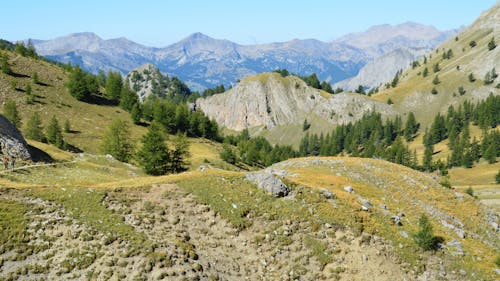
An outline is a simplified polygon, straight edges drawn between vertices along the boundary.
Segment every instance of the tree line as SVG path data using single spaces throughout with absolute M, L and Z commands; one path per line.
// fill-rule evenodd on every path
M 264 137 L 257 137 L 251 138 L 248 129 L 244 129 L 239 135 L 229 135 L 224 138 L 223 150 L 220 155 L 223 160 L 229 163 L 238 165 L 240 162 L 252 166 L 256 166 L 260 167 L 269 166 L 275 163 L 291 158 L 297 157 L 297 153 L 291 146 L 283 145 L 271 145 Z M 234 146 L 237 150 L 233 149 Z
M 378 158 L 415 168 L 419 165 L 418 164 L 415 151 L 410 151 L 403 139 L 410 140 L 414 137 L 418 130 L 419 126 L 414 117 L 413 113 L 409 113 L 407 120 L 403 126 L 402 118 L 398 116 L 393 120 L 391 119 L 384 122 L 380 113 L 372 112 L 364 114 L 361 119 L 353 123 L 340 125 L 326 135 L 322 134 L 319 135 L 306 133 L 300 142 L 298 154 L 301 156 L 335 156 L 341 154 L 348 154 L 355 157 Z
M 431 125 L 429 130 L 425 132 L 423 141 L 425 147 L 423 165 L 426 170 L 436 170 L 436 163 L 432 162 L 432 155 L 434 151 L 434 145 L 444 140 L 449 139 L 448 147 L 452 152 L 446 161 L 447 168 L 462 166 L 469 168 L 471 167 L 482 158 L 486 160 L 490 163 L 496 163 L 496 158 L 500 156 L 500 131 L 491 129 L 497 127 L 500 122 L 500 96 L 491 94 L 488 98 L 476 104 L 466 101 L 456 109 L 451 105 L 444 116 L 440 114 L 436 115 Z M 482 131 L 482 139 L 480 140 L 475 137 L 471 140 L 470 131 L 471 124 L 479 127 Z

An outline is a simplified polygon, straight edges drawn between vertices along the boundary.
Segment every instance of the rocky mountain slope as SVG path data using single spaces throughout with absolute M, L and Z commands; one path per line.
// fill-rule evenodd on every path
M 493 7 L 483 13 L 475 22 L 458 34 L 437 47 L 434 51 L 418 61 L 419 66 L 408 70 L 402 74 L 399 84 L 395 88 L 385 89 L 373 97 L 378 100 L 385 101 L 389 98 L 394 102 L 396 108 L 403 112 L 413 111 L 424 124 L 428 124 L 436 113 L 446 111 L 449 105 L 457 106 L 465 100 L 478 100 L 486 98 L 490 94 L 500 94 L 499 86 L 500 80 L 494 77 L 492 81 L 485 81 L 487 72 L 500 69 L 500 47 L 492 48 L 488 46 L 493 39 L 499 45 L 500 31 L 500 4 L 496 3 Z M 435 95 L 431 93 L 434 88 Z
M 286 197 L 275 198 L 245 179 L 245 174 L 211 169 L 161 177 L 149 177 L 123 172 L 132 168 L 118 165 L 111 159 L 98 159 L 94 156 L 80 155 L 76 166 L 68 165 L 76 173 L 69 173 L 66 179 L 80 177 L 89 167 L 99 170 L 100 178 L 89 177 L 84 187 L 38 185 L 27 181 L 33 176 L 28 168 L 20 177 L 26 182 L 2 179 L 0 189 L 0 209 L 6 236 L 1 236 L 0 278 L 65 280 L 72 279 L 158 279 L 181 280 L 187 279 L 228 280 L 247 278 L 254 280 L 493 280 L 498 276 L 494 262 L 499 247 L 498 232 L 494 227 L 499 216 L 477 202 L 470 196 L 442 187 L 430 176 L 401 166 L 374 159 L 340 158 L 304 158 L 279 163 L 260 173 L 266 173 L 283 181 L 292 190 Z M 440 249 L 435 252 L 425 252 L 416 245 L 412 237 L 418 230 L 418 217 L 426 213 L 434 227 L 434 234 L 443 239 Z M 51 174 L 58 170 L 41 167 L 39 173 Z
M 453 35 L 457 33 L 460 29 L 455 29 L 442 32 L 432 26 L 424 25 L 412 22 L 408 22 L 396 25 L 391 25 L 387 24 L 374 26 L 365 31 L 356 33 L 350 33 L 339 38 L 335 41 L 346 44 L 365 50 L 371 57 L 375 57 L 382 55 L 399 48 L 432 48 Z
M 130 88 L 136 91 L 140 101 L 143 102 L 149 96 L 153 93 L 153 87 L 156 87 L 156 83 L 165 78 L 158 68 L 152 64 L 148 63 L 133 70 L 127 74 L 126 79 L 128 81 Z
M 391 80 L 399 70 L 405 70 L 410 67 L 410 64 L 414 61 L 419 59 L 432 50 L 426 47 L 421 48 L 399 48 L 384 54 L 367 63 L 359 72 L 356 76 L 336 83 L 332 86 L 334 89 L 339 88 L 349 91 L 353 91 L 361 85 L 366 88 L 370 89 L 378 87 L 383 83 Z
M 373 28 L 365 33 L 348 35 L 334 42 L 323 42 L 311 39 L 256 45 L 241 45 L 225 40 L 214 39 L 200 33 L 195 33 L 172 45 L 162 48 L 146 47 L 123 38 L 105 40 L 92 33 L 77 33 L 49 40 L 33 40 L 36 48 L 39 53 L 57 61 L 79 64 L 88 70 L 96 72 L 100 69 L 111 69 L 120 71 L 124 74 L 146 63 L 152 63 L 158 66 L 163 73 L 175 75 L 196 89 L 215 86 L 221 84 L 229 85 L 246 76 L 282 68 L 303 75 L 317 73 L 319 78 L 334 83 L 356 75 L 361 67 L 374 58 L 401 47 L 417 46 L 432 47 L 449 36 L 450 32 L 440 32 L 431 27 L 415 24 Z M 384 36 L 388 31 L 399 36 L 394 38 Z
M 224 93 L 198 99 L 195 105 L 208 116 L 217 121 L 219 125 L 235 131 L 240 131 L 246 128 L 261 127 L 271 131 L 277 127 L 302 124 L 306 118 L 314 126 L 320 126 L 320 124 L 338 124 L 347 123 L 358 119 L 366 112 L 371 110 L 382 113 L 385 117 L 396 113 L 390 106 L 384 103 L 373 101 L 364 95 L 343 93 L 332 95 L 308 86 L 304 81 L 297 77 L 292 75 L 284 77 L 277 73 L 265 73 L 245 78 L 231 89 Z M 296 133 L 300 135 L 300 130 Z

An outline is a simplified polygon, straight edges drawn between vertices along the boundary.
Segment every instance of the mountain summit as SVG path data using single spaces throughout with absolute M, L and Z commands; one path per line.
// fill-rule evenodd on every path
M 323 42 L 312 39 L 301 40 L 297 39 L 285 42 L 251 45 L 240 45 L 227 40 L 215 39 L 201 33 L 194 33 L 174 44 L 161 48 L 154 48 L 141 45 L 123 38 L 105 40 L 92 33 L 77 33 L 47 41 L 35 40 L 34 44 L 40 54 L 61 62 L 71 62 L 93 72 L 110 69 L 119 71 L 124 74 L 146 63 L 154 63 L 163 73 L 177 76 L 197 90 L 222 84 L 227 85 L 234 84 L 237 80 L 247 76 L 280 68 L 285 68 L 294 73 L 305 75 L 316 73 L 320 79 L 333 83 L 355 76 L 363 66 L 377 57 L 399 48 L 417 45 L 431 49 L 454 32 L 440 32 L 432 27 L 409 23 L 395 26 L 386 25 L 374 27 L 365 32 L 347 35 L 333 42 Z

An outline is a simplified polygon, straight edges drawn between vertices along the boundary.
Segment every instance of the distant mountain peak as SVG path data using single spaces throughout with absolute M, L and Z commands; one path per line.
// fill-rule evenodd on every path
M 214 40 L 218 40 L 200 32 L 197 32 L 193 33 L 181 40 L 182 41 L 197 41 Z
M 93 32 L 78 32 L 76 33 L 72 33 L 67 36 L 63 36 L 63 38 L 66 37 L 83 37 L 89 39 L 104 40 L 95 33 Z

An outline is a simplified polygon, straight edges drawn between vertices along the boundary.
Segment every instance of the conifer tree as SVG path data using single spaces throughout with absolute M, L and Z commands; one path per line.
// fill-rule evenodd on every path
M 21 119 L 18 112 L 17 106 L 15 102 L 11 100 L 7 100 L 4 105 L 3 110 L 3 114 L 15 127 L 19 129 L 21 126 Z
M 87 78 L 85 72 L 77 66 L 71 71 L 67 85 L 67 87 L 71 95 L 78 100 L 82 101 L 86 101 L 90 99 L 91 94 L 91 90 L 87 83 Z
M 53 115 L 46 129 L 46 136 L 48 143 L 49 143 L 53 144 L 59 148 L 64 148 L 65 143 L 62 134 L 60 126 L 55 116 Z
M 495 41 L 493 36 L 490 41 L 488 43 L 488 50 L 490 51 L 496 48 L 496 46 L 497 46 Z
M 27 126 L 26 131 L 26 137 L 36 141 L 43 142 L 45 141 L 45 135 L 44 137 L 42 122 L 38 112 L 34 112 L 28 121 L 26 125 Z
M 417 132 L 419 128 L 419 124 L 416 121 L 416 120 L 415 116 L 413 112 L 410 112 L 408 115 L 405 126 L 404 133 L 404 134 L 406 141 L 410 141 Z
M 120 73 L 116 72 L 109 71 L 108 74 L 106 81 L 106 94 L 110 100 L 115 101 L 119 101 L 121 93 L 122 93 L 123 82 L 122 77 Z
M 423 168 L 428 171 L 432 171 L 433 169 L 432 161 L 433 149 L 433 145 L 425 145 L 425 147 L 423 159 Z
M 428 218 L 425 214 L 422 214 L 420 218 L 419 219 L 419 231 L 414 235 L 414 239 L 417 244 L 418 245 L 425 250 L 432 250 L 436 249 L 438 241 L 438 240 L 434 235 L 432 226 Z
M 136 103 L 132 108 L 131 113 L 131 117 L 134 124 L 138 124 L 140 123 L 142 114 L 140 105 L 138 104 L 140 103 Z
M 185 133 L 184 134 L 178 133 L 175 137 L 173 141 L 173 145 L 174 147 L 171 153 L 169 171 L 176 173 L 186 170 L 188 163 L 187 159 L 189 156 L 189 143 Z
M 142 139 L 142 146 L 137 155 L 140 164 L 143 168 L 146 173 L 152 175 L 163 175 L 167 173 L 170 160 L 170 152 L 168 148 L 165 143 L 164 134 L 161 125 L 155 122 L 153 122 L 149 127 L 147 132 Z
M 129 124 L 124 121 L 119 119 L 115 119 L 111 123 L 104 136 L 103 140 L 101 144 L 101 148 L 102 152 L 106 154 L 110 154 L 118 160 L 123 162 L 127 162 L 131 159 L 133 150 L 133 145 L 130 140 L 130 131 Z

